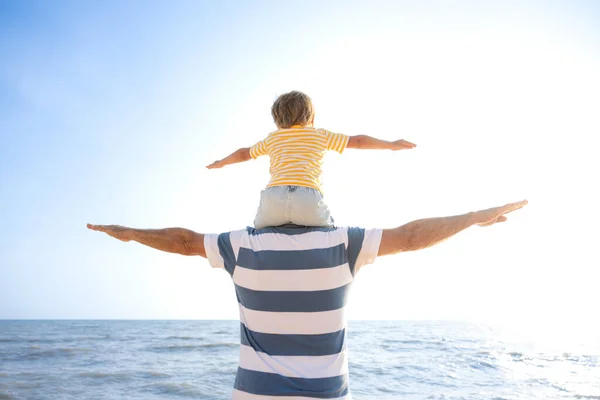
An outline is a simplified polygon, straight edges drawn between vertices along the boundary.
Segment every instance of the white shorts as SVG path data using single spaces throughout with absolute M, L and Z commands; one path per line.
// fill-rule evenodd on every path
M 267 188 L 261 192 L 260 204 L 254 222 L 255 228 L 257 229 L 269 226 L 278 226 L 288 224 L 293 224 L 303 226 L 333 226 L 333 219 L 330 214 L 330 210 L 323 200 L 323 196 L 321 192 L 313 188 L 298 186 L 276 186 Z

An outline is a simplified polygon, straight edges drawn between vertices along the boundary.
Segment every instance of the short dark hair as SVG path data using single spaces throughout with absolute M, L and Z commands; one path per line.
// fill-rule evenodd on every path
M 291 92 L 280 95 L 273 104 L 271 111 L 274 121 L 278 128 L 283 129 L 290 128 L 291 126 L 298 125 L 306 126 L 314 119 L 314 110 L 311 98 L 304 93 L 297 91 L 291 91 Z

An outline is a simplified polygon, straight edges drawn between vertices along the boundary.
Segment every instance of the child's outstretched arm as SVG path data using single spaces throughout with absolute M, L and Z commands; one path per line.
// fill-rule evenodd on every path
M 218 160 L 207 166 L 208 169 L 222 168 L 223 167 L 230 164 L 238 163 L 247 161 L 251 159 L 250 148 L 241 148 L 237 150 L 228 156 L 220 160 Z
M 405 140 L 387 141 L 379 139 L 366 135 L 358 135 L 356 136 L 350 136 L 348 141 L 347 148 L 361 149 L 390 150 L 398 150 L 411 149 L 417 146 L 414 144 Z

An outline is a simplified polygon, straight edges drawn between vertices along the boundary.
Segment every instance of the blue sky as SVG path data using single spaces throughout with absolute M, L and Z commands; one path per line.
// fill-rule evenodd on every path
M 205 261 L 160 253 L 135 244 L 125 244 L 85 230 L 85 223 L 114 223 L 138 227 L 183 226 L 203 232 L 221 232 L 251 224 L 260 191 L 268 179 L 266 159 L 209 173 L 204 166 L 237 148 L 253 144 L 274 129 L 269 110 L 277 95 L 296 88 L 312 95 L 317 111 L 316 124 L 337 132 L 409 139 L 420 146 L 412 153 L 350 153 L 327 160 L 326 193 L 337 220 L 344 224 L 389 227 L 417 218 L 457 213 L 528 198 L 532 204 L 503 226 L 467 233 L 432 250 L 385 259 L 361 273 L 353 290 L 351 317 L 420 319 L 545 316 L 566 315 L 583 319 L 593 308 L 598 259 L 593 251 L 598 199 L 594 186 L 600 166 L 596 155 L 600 102 L 600 11 L 596 2 L 492 2 L 456 1 L 402 2 L 295 1 L 55 2 L 3 1 L 0 5 L 0 221 L 0 318 L 236 318 L 234 290 L 224 272 L 211 270 Z

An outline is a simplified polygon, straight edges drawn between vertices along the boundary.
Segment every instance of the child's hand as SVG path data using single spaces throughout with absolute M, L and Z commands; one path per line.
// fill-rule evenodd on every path
M 393 142 L 392 143 L 392 147 L 391 149 L 395 151 L 398 150 L 411 149 L 416 147 L 416 144 L 400 139 L 402 140 L 397 140 Z
M 217 161 L 216 161 L 206 167 L 208 169 L 213 169 L 222 168 L 225 164 L 221 161 L 223 160 L 219 160 Z

